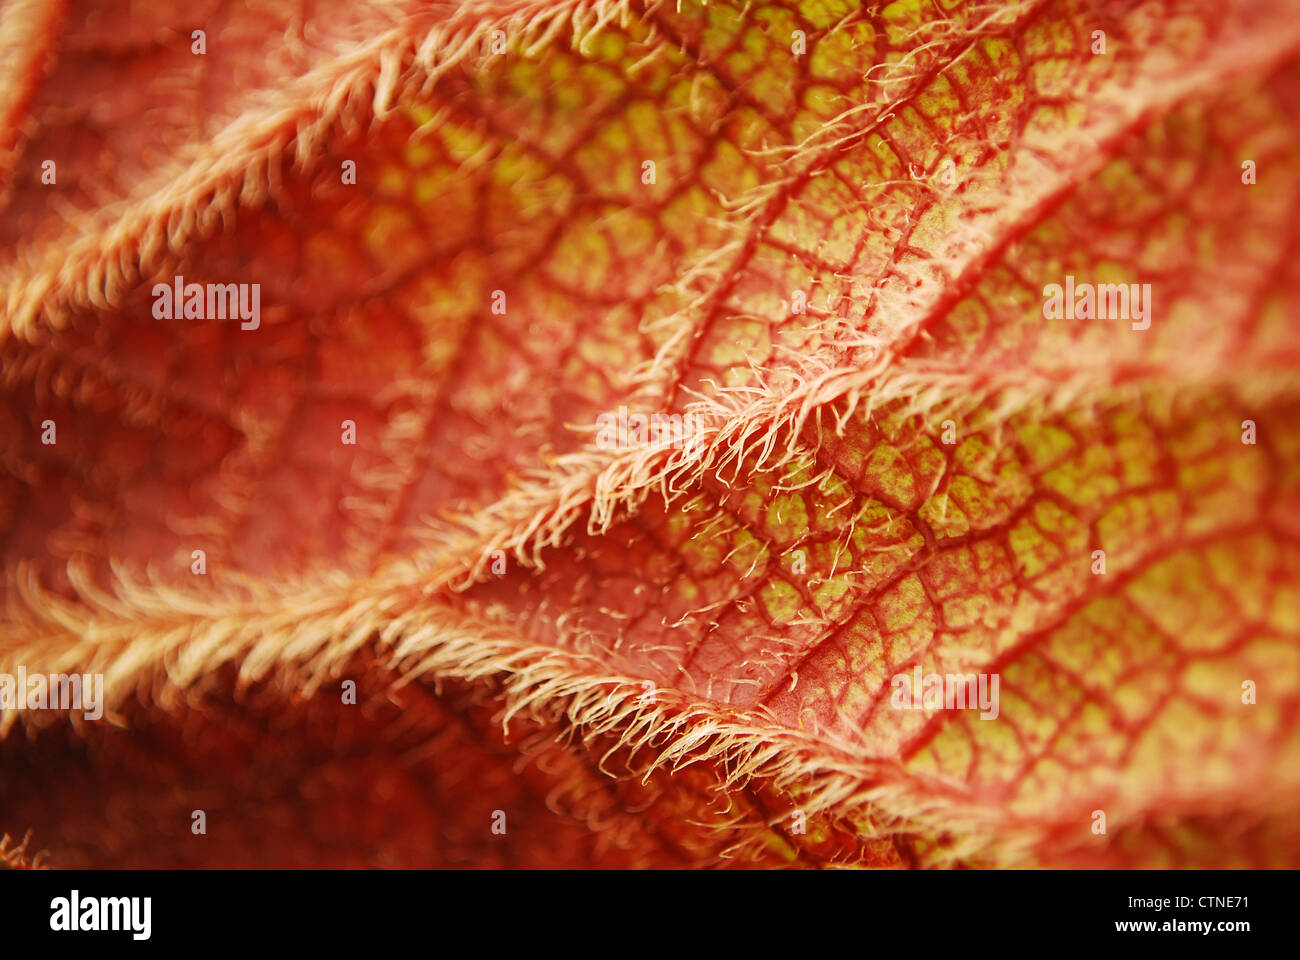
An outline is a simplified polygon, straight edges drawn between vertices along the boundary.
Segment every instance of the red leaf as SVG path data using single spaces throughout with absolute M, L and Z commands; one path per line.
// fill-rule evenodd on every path
M 1300 857 L 1300 460 L 1295 207 L 1300 193 L 1300 29 L 1284 3 L 1176 3 L 1123 10 L 1090 3 L 674 6 L 570 2 L 318 8 L 310 18 L 241 6 L 184 13 L 5 7 L 0 77 L 1 304 L 5 608 L 0 673 L 104 673 L 108 714 L 4 710 L 0 826 L 70 865 L 1082 865 L 1295 865 Z M 158 298 L 180 276 L 188 283 L 258 285 L 257 316 L 161 318 Z M 983 709 L 909 703 L 914 676 L 983 678 Z M 637 413 L 675 430 L 657 446 L 637 433 Z M 1116 285 L 1084 316 L 1068 293 Z

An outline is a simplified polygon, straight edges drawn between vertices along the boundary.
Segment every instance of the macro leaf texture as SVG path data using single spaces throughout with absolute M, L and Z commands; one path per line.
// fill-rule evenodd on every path
M 0 856 L 8 866 L 1123 867 L 1300 866 L 1300 17 L 1282 0 L 773 2 L 151 3 L 7 0 L 0 11 L 0 674 L 103 674 L 104 717 L 13 708 L 0 713 Z M 157 289 L 194 283 L 259 285 L 260 318 L 159 315 Z M 898 702 L 898 692 L 927 675 L 996 678 L 994 710 Z M 1131 314 L 1048 309 L 1048 287 L 1068 282 L 1135 286 Z M 691 426 L 684 443 L 603 434 L 628 411 Z

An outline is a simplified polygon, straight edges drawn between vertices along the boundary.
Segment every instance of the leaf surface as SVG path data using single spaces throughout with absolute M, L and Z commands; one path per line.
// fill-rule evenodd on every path
M 1300 466 L 1295 213 L 1300 192 L 1300 29 L 1284 3 L 1059 4 L 384 4 L 135 13 L 5 6 L 0 39 L 22 53 L 0 78 L 13 95 L 0 142 L 6 212 L 0 242 L 4 609 L 0 671 L 103 671 L 112 724 L 5 711 L 0 831 L 34 835 L 56 865 L 950 865 L 1295 865 L 1300 774 Z M 260 284 L 261 322 L 155 318 L 153 285 L 181 275 L 191 282 Z M 893 678 L 913 672 L 999 677 L 999 713 L 896 709 Z M 1151 284 L 1150 319 L 1048 319 L 1044 286 L 1078 281 Z M 595 424 L 622 409 L 689 417 L 695 445 L 605 448 Z M 191 21 L 206 29 L 208 53 L 191 53 Z M 210 835 L 190 833 L 192 810 L 208 811 Z M 45 158 L 57 160 L 58 184 L 40 183 Z M 358 684 L 358 704 L 339 703 L 343 680 Z

